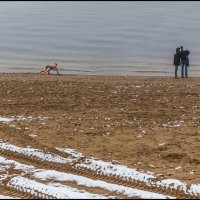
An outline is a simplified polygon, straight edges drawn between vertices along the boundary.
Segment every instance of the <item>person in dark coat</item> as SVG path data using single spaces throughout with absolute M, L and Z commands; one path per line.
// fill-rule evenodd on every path
M 182 78 L 188 78 L 188 71 L 189 61 L 189 57 L 188 57 L 190 53 L 190 52 L 189 50 L 185 50 L 184 52 L 182 45 L 181 47 L 180 55 L 181 59 L 181 65 L 182 69 L 181 70 Z
M 183 47 L 182 45 L 180 48 L 181 49 L 180 51 L 181 65 L 181 72 L 182 78 L 188 78 L 188 69 L 187 69 L 189 65 L 189 60 L 188 55 L 189 57 L 190 52 L 189 50 L 185 50 L 184 52 Z
M 178 78 L 177 71 L 178 73 L 178 66 L 181 64 L 180 59 L 180 49 L 178 46 L 176 49 L 176 53 L 174 55 L 174 63 L 173 63 L 175 67 L 175 78 Z

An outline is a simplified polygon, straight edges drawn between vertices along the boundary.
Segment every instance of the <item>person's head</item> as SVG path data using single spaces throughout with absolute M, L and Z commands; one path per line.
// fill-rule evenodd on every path
M 190 51 L 189 50 L 185 50 L 185 53 L 187 57 L 190 53 Z
M 180 46 L 180 50 L 183 51 L 183 46 Z
M 179 53 L 180 52 L 180 48 L 178 46 L 176 49 L 176 53 Z

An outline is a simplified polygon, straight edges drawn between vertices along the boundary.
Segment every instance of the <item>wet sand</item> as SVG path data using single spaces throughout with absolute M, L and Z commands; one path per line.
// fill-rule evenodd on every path
M 48 117 L 44 124 L 41 120 L 31 121 L 18 121 L 14 122 L 18 130 L 8 126 L 4 123 L 0 123 L 0 138 L 14 144 L 22 147 L 30 145 L 36 148 L 41 146 L 54 147 L 65 147 L 75 149 L 79 152 L 91 157 L 96 157 L 106 161 L 116 160 L 121 164 L 134 168 L 152 171 L 166 178 L 173 178 L 190 183 L 199 183 L 200 175 L 200 155 L 199 151 L 200 131 L 200 78 L 176 79 L 173 77 L 166 77 L 92 76 L 70 75 L 57 76 L 53 75 L 23 74 L 11 74 L 2 73 L 0 76 L 0 117 L 25 116 L 40 117 Z M 31 139 L 29 130 L 38 136 Z

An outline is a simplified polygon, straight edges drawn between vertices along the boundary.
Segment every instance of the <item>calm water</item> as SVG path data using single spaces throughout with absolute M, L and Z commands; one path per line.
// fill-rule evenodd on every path
M 192 2 L 188 1 L 176 2 L 160 2 L 156 1 L 152 2 L 117 1 L 105 2 L 101 1 L 97 2 L 93 1 L 78 2 L 58 1 L 9 1 L 0 1 L 0 72 L 37 72 L 41 67 L 56 61 L 62 73 L 113 75 L 173 75 L 173 70 L 172 61 L 175 47 L 182 45 L 191 51 L 190 60 L 191 65 L 190 70 L 190 76 L 200 76 L 200 2 L 196 1 Z

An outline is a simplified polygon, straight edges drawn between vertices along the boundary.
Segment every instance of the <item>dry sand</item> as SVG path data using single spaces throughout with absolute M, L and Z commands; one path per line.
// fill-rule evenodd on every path
M 0 122 L 0 138 L 14 144 L 22 147 L 30 145 L 36 148 L 41 146 L 54 147 L 65 147 L 75 149 L 79 152 L 91 157 L 96 157 L 106 161 L 117 160 L 121 164 L 134 168 L 155 172 L 166 178 L 173 178 L 190 183 L 199 183 L 200 177 L 200 107 L 200 78 L 176 79 L 172 77 L 131 77 L 63 75 L 64 76 L 29 74 L 6 74 L 0 74 L 0 117 L 25 116 L 31 116 L 36 117 L 40 116 L 49 118 L 43 124 L 40 120 L 32 121 L 23 121 L 15 122 L 15 125 L 22 129 L 13 129 L 5 124 Z M 29 129 L 36 133 L 37 137 L 33 138 L 29 136 Z

